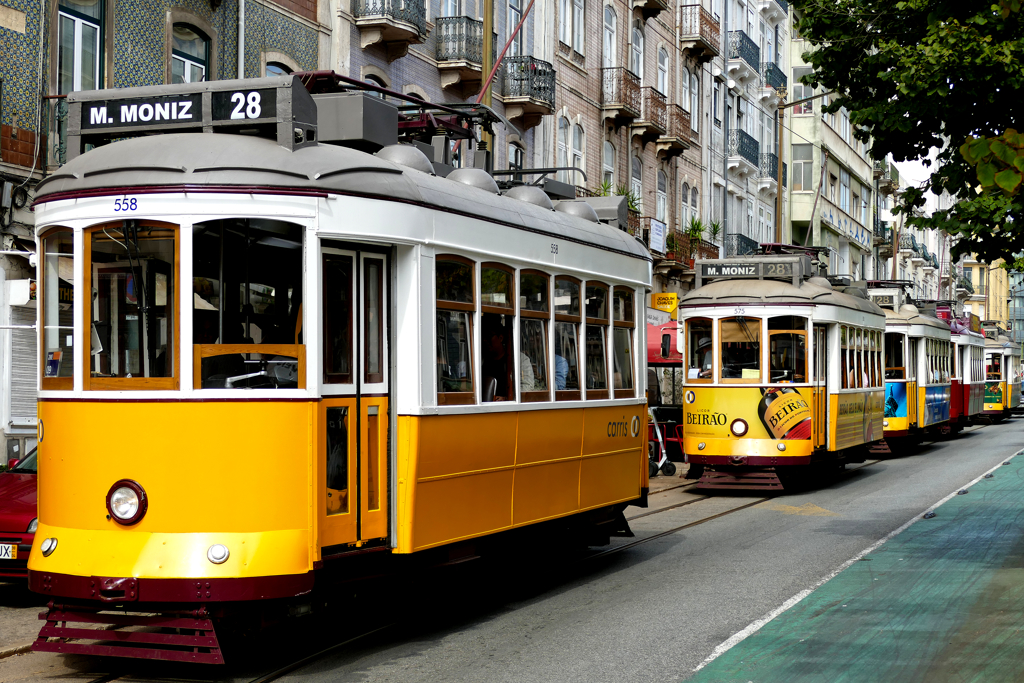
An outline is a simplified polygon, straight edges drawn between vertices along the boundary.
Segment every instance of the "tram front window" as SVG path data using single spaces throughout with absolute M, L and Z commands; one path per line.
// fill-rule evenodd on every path
M 885 378 L 888 380 L 905 378 L 904 350 L 904 335 L 897 333 L 885 333 L 885 361 L 886 365 L 885 374 Z
M 770 342 L 770 377 L 772 382 L 805 382 L 807 377 L 806 360 L 807 319 L 796 316 L 777 316 L 768 319 L 768 331 Z
M 713 358 L 712 329 L 712 320 L 704 318 L 689 319 L 686 324 L 687 334 L 687 355 L 688 363 L 687 378 L 691 380 L 704 379 L 710 381 L 712 377 Z
M 257 389 L 300 388 L 304 386 L 304 349 L 302 345 L 302 227 L 294 224 L 262 219 L 226 219 L 195 225 L 193 232 L 193 340 L 197 361 L 194 388 L 234 388 Z M 340 358 L 334 372 L 345 373 L 345 360 Z
M 90 367 L 88 389 L 174 389 L 176 322 L 175 318 L 176 274 L 174 268 L 176 252 L 176 228 L 168 224 L 139 221 L 122 221 L 93 228 L 88 231 L 87 291 L 91 292 L 87 313 L 91 330 L 86 336 L 88 363 Z M 145 383 L 134 381 L 147 378 Z
M 988 362 L 986 368 L 986 381 L 1002 380 L 1002 357 L 999 355 L 993 354 L 988 356 Z
M 726 382 L 757 383 L 761 381 L 761 319 L 748 317 L 722 318 L 720 325 L 721 379 Z

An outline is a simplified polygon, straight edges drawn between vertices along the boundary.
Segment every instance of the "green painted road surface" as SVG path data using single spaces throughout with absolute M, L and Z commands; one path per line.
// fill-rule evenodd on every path
M 934 519 L 921 519 L 843 571 L 791 608 L 693 675 L 688 682 L 740 683 L 869 682 L 1024 682 L 1024 455 L 993 471 L 994 476 L 971 485 L 968 493 L 955 496 L 937 508 Z

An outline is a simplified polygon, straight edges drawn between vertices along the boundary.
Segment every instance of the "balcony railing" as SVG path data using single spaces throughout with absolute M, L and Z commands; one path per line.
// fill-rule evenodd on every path
M 731 130 L 729 133 L 729 157 L 739 156 L 745 159 L 755 167 L 759 167 L 758 151 L 759 153 L 759 144 L 756 139 L 744 131 L 740 130 Z
M 642 109 L 640 119 L 647 122 L 662 133 L 667 130 L 667 111 L 666 96 L 653 87 L 649 86 L 641 88 L 642 94 Z
M 410 24 L 416 27 L 421 35 L 426 34 L 426 14 L 424 0 L 354 0 L 353 5 L 353 13 L 356 18 L 385 17 Z
M 778 158 L 776 154 L 771 152 L 760 153 L 759 177 L 775 180 L 778 178 Z
M 914 242 L 912 236 L 905 233 L 900 236 L 899 241 L 899 251 L 914 251 Z
M 972 294 L 983 296 L 987 296 L 990 286 L 986 284 L 980 284 L 972 286 Z
M 726 256 L 729 257 L 753 254 L 757 252 L 759 245 L 757 241 L 751 238 L 741 234 L 734 233 L 726 236 L 725 240 Z
M 668 135 L 688 141 L 692 138 L 691 118 L 690 113 L 678 105 L 673 104 L 669 106 L 669 122 Z
M 959 286 L 960 286 L 967 290 L 970 294 L 974 295 L 974 287 L 971 281 L 966 278 L 961 276 L 959 282 Z
M 703 51 L 715 56 L 721 53 L 720 40 L 720 26 L 711 13 L 698 4 L 679 6 L 679 31 L 681 41 L 695 45 Z
M 768 87 L 778 91 L 786 88 L 788 83 L 787 77 L 780 67 L 773 62 L 761 63 L 761 74 L 764 87 Z
M 436 59 L 440 62 L 460 61 L 478 64 L 482 63 L 483 31 L 483 23 L 465 16 L 437 17 L 436 34 Z
M 787 0 L 774 0 L 782 9 L 788 16 L 789 8 L 789 4 Z
M 545 103 L 553 110 L 555 99 L 555 71 L 550 63 L 528 56 L 505 57 L 504 64 L 505 71 L 503 96 L 507 98 L 529 98 Z
M 643 228 L 641 217 L 639 212 L 631 209 L 627 211 L 627 224 L 624 229 L 628 233 L 635 237 L 642 238 L 643 236 L 642 232 Z
M 729 31 L 729 59 L 739 59 L 747 63 L 750 67 L 756 71 L 760 65 L 760 50 L 754 41 L 744 32 L 740 30 Z
M 602 105 L 606 108 L 616 108 L 633 117 L 641 115 L 641 90 L 639 78 L 625 67 L 607 67 L 602 69 Z

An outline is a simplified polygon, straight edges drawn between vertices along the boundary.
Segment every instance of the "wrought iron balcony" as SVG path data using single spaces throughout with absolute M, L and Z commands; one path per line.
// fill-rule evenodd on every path
M 743 85 L 760 78 L 760 50 L 754 41 L 742 30 L 729 31 L 729 51 L 727 68 L 731 75 Z
M 668 112 L 668 127 L 666 133 L 657 141 L 656 152 L 667 158 L 671 158 L 677 156 L 690 147 L 692 135 L 690 113 L 677 104 L 669 104 L 667 108 Z
M 606 116 L 621 121 L 630 121 L 641 115 L 642 108 L 640 79 L 625 67 L 607 67 L 602 69 L 602 102 L 601 107 Z
M 376 44 L 381 44 L 387 49 L 387 58 L 389 62 L 406 55 L 409 44 L 417 44 L 422 42 L 427 32 L 426 12 L 424 0 L 353 0 L 352 11 L 356 19 L 355 23 L 360 32 L 360 44 L 363 49 Z
M 633 122 L 633 132 L 640 135 L 647 142 L 663 135 L 667 130 L 667 108 L 666 97 L 654 87 L 649 86 L 641 88 L 641 115 Z
M 759 169 L 759 144 L 756 139 L 744 131 L 740 130 L 730 130 L 729 134 L 728 149 L 728 160 L 727 164 L 730 171 L 734 171 L 743 177 Z
M 777 192 L 778 186 L 779 161 L 777 155 L 772 152 L 765 152 L 759 154 L 758 182 L 759 186 L 759 190 L 767 190 L 771 193 Z M 786 183 L 786 180 L 784 176 L 782 182 L 784 187 Z M 785 175 L 785 164 L 783 164 L 783 176 Z
M 505 100 L 505 115 L 509 120 L 521 119 L 524 130 L 539 125 L 542 116 L 552 114 L 555 107 L 555 71 L 550 63 L 527 56 L 505 57 L 504 64 L 503 95 Z
M 726 257 L 730 257 L 754 254 L 758 251 L 759 245 L 757 241 L 747 236 L 736 233 L 726 235 L 725 240 Z
M 468 17 L 438 17 L 435 32 L 436 48 L 435 53 L 441 75 L 441 84 L 443 88 L 449 88 L 459 83 L 478 83 L 481 79 L 481 71 L 483 40 L 483 23 Z M 497 36 L 493 33 L 492 48 L 492 63 L 496 56 Z
M 681 49 L 690 51 L 693 56 L 701 63 L 706 62 L 721 54 L 720 34 L 721 34 L 720 24 L 710 12 L 698 4 L 680 5 L 678 16 L 678 24 Z
M 914 242 L 912 236 L 906 233 L 900 235 L 899 242 L 899 252 L 907 252 L 909 253 L 914 251 Z
M 974 287 L 971 281 L 961 275 L 957 277 L 957 289 L 962 289 L 966 291 L 969 295 L 973 295 L 975 291 Z
M 788 84 L 788 80 L 786 75 L 778 65 L 773 62 L 761 63 L 761 74 L 763 87 L 770 88 L 777 91 L 786 89 Z
M 879 182 L 879 191 L 883 194 L 891 194 L 897 191 L 899 187 L 899 176 L 898 171 L 894 164 L 890 164 L 885 160 L 874 162 L 874 176 Z

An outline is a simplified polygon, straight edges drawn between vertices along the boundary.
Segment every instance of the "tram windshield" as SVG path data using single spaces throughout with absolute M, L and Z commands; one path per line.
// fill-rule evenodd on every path
M 712 320 L 704 318 L 689 319 L 686 324 L 687 372 L 687 378 L 691 380 L 703 379 L 710 381 L 712 377 L 713 357 L 713 346 L 712 342 L 713 332 Z
M 722 318 L 720 325 L 721 378 L 723 382 L 756 383 L 761 382 L 761 319 L 748 317 Z
M 193 340 L 199 360 L 195 388 L 298 388 L 304 374 L 302 346 L 302 227 L 293 224 L 263 219 L 227 219 L 198 224 L 193 228 Z M 340 374 L 352 372 L 340 337 L 335 345 L 336 371 Z M 338 303 L 348 307 L 350 298 Z M 345 278 L 345 272 L 334 274 Z M 345 335 L 339 326 L 337 334 Z
M 986 366 L 986 380 L 1002 380 L 1002 358 L 1001 354 L 988 354 Z
M 886 380 L 897 379 L 904 379 L 906 374 L 904 356 L 904 335 L 899 333 L 885 333 L 885 361 L 886 365 L 885 376 Z
M 807 378 L 807 357 L 806 350 L 807 322 L 806 318 L 795 316 L 777 316 L 768 319 L 768 330 L 770 346 L 770 382 L 805 382 Z

